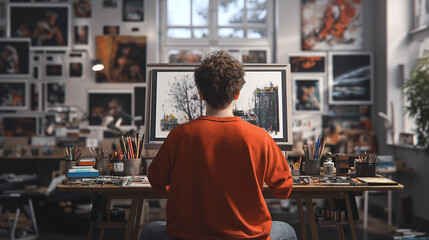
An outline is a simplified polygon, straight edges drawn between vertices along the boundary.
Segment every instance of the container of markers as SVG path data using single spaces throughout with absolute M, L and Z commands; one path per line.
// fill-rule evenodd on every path
M 359 177 L 375 177 L 375 163 L 373 162 L 356 162 L 356 176 Z
M 126 176 L 130 176 L 141 175 L 142 171 L 142 159 L 140 158 L 138 159 L 124 159 L 124 173 Z
M 306 164 L 306 174 L 316 176 L 320 176 L 320 159 L 307 159 Z

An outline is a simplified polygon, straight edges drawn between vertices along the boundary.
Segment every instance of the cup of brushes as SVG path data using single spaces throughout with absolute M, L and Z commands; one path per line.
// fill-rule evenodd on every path
M 82 152 L 80 148 L 74 145 L 71 147 L 66 147 L 64 148 L 65 166 L 65 170 L 64 174 L 67 174 L 68 170 L 73 168 L 73 166 L 76 166 L 78 161 L 80 158 Z
M 124 154 L 124 175 L 131 176 L 138 175 L 142 174 L 142 156 L 143 140 L 143 136 L 139 136 L 139 133 L 134 136 L 121 136 L 120 141 L 120 145 L 122 150 Z
M 314 175 L 318 176 L 320 175 L 321 157 L 323 153 L 325 147 L 326 139 L 319 136 L 317 142 L 309 144 L 304 144 L 303 147 L 305 163 L 303 167 L 304 173 L 310 175 Z
M 366 151 L 364 156 L 358 156 L 355 158 L 356 170 L 356 176 L 359 177 L 375 177 L 376 173 L 375 172 L 375 162 L 377 158 L 377 156 L 375 155 L 371 156 L 369 153 L 367 156 Z

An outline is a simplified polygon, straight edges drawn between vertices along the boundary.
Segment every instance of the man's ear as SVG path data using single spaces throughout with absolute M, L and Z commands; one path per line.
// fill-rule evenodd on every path
M 201 100 L 204 100 L 203 96 L 200 90 L 201 89 L 198 89 L 198 93 Z
M 238 100 L 240 93 L 240 92 L 239 90 L 237 94 L 234 99 L 234 100 Z

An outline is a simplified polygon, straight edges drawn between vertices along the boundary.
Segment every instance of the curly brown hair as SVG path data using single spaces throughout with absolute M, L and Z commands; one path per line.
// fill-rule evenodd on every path
M 195 70 L 194 77 L 196 85 L 201 92 L 205 101 L 212 107 L 218 109 L 225 109 L 234 99 L 237 94 L 242 88 L 245 82 L 243 65 L 238 61 L 224 51 L 219 51 L 214 54 L 205 58 Z

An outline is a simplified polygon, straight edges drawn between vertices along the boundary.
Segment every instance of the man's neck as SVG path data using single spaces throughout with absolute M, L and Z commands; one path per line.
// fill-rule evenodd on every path
M 225 109 L 217 109 L 212 107 L 208 104 L 206 102 L 206 114 L 207 116 L 222 117 L 234 117 L 232 108 L 233 104 L 234 103 L 229 104 Z

